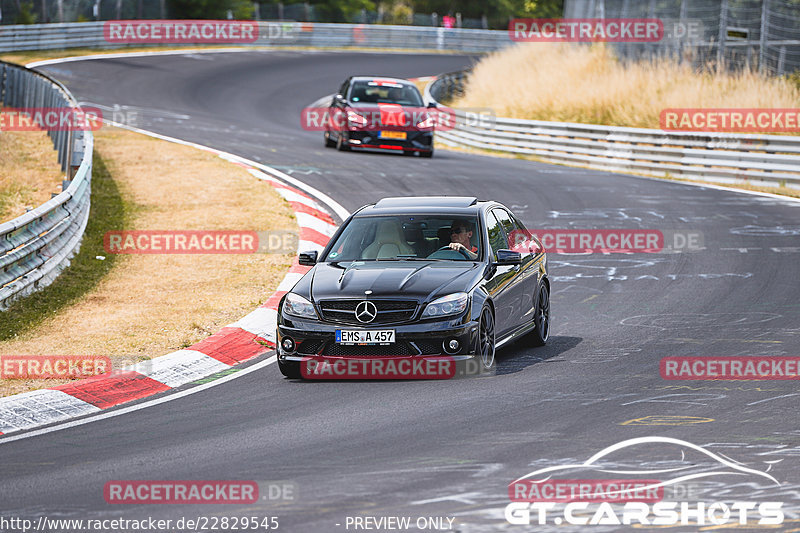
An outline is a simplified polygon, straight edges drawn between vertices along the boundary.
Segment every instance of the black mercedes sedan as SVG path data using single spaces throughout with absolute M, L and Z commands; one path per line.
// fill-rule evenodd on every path
M 409 154 L 418 154 L 423 157 L 433 157 L 433 138 L 436 120 L 434 103 L 424 106 L 422 95 L 414 84 L 405 79 L 354 76 L 346 79 L 330 103 L 324 136 L 326 147 L 335 147 L 339 150 L 360 150 Z
M 543 246 L 508 208 L 496 202 L 467 197 L 408 197 L 383 199 L 356 211 L 345 221 L 322 251 L 301 253 L 299 263 L 313 266 L 281 300 L 278 308 L 277 357 L 280 370 L 286 377 L 330 379 L 439 379 L 491 372 L 495 367 L 495 348 L 524 336 L 527 342 L 538 346 L 547 343 L 550 324 L 550 289 Z

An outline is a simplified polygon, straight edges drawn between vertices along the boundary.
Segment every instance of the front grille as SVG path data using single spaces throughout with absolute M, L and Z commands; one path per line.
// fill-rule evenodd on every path
M 320 340 L 316 340 L 310 339 L 311 340 L 306 340 L 299 343 L 297 348 L 297 352 L 301 354 L 317 354 L 324 341 Z
M 433 341 L 426 341 L 423 340 L 419 341 L 412 341 L 417 347 L 423 355 L 438 355 L 444 353 L 441 342 Z
M 377 307 L 377 317 L 368 326 L 404 322 L 410 320 L 416 312 L 417 304 L 414 300 L 370 300 Z M 363 326 L 367 324 L 358 321 L 355 316 L 356 306 L 364 300 L 324 300 L 319 303 L 323 320 Z
M 324 348 L 322 355 L 335 356 L 399 356 L 416 355 L 419 353 L 406 342 L 401 342 L 388 345 L 340 345 L 330 341 Z

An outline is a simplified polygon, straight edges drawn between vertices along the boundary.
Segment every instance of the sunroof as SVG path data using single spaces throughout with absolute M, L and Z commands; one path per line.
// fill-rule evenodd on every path
M 452 208 L 467 207 L 474 205 L 477 201 L 477 197 L 445 196 L 426 196 L 422 197 L 394 197 L 382 199 L 376 203 L 375 208 L 412 207 L 448 207 Z

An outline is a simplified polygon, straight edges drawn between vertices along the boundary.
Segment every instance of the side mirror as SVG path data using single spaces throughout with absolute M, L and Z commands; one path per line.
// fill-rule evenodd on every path
M 436 102 L 430 102 L 427 104 L 427 108 L 431 108 L 434 109 L 438 108 L 438 106 Z
M 344 96 L 340 94 L 336 94 L 334 97 L 334 103 L 343 105 L 345 102 Z
M 522 253 L 507 249 L 501 249 L 497 251 L 497 259 L 496 263 L 502 265 L 515 265 L 521 263 L 521 254 Z
M 307 251 L 305 252 L 301 252 L 298 257 L 298 261 L 300 265 L 309 266 L 313 266 L 317 263 L 318 257 L 318 251 Z

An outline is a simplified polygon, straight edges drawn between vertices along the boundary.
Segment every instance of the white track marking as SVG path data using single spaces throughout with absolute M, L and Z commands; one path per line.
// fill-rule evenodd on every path
M 246 52 L 258 52 L 269 51 L 264 49 L 224 48 L 209 50 L 173 50 L 161 51 L 139 52 L 129 52 L 102 54 L 93 54 L 89 55 L 50 59 L 31 62 L 25 65 L 28 68 L 36 68 L 42 66 L 64 63 L 88 60 L 105 59 L 113 59 L 131 57 L 164 56 L 173 55 L 187 55 L 217 53 Z
M 277 326 L 277 310 L 269 308 L 260 307 L 239 320 L 229 325 L 228 327 L 237 327 L 263 338 L 274 343 L 276 339 L 275 330 Z
M 189 349 L 185 349 L 139 363 L 125 369 L 135 371 L 164 384 L 171 388 L 175 388 L 232 367 L 203 353 Z
M 45 434 L 90 423 L 98 420 L 107 419 L 143 409 L 190 395 L 230 381 L 261 369 L 277 361 L 277 357 L 274 355 L 265 360 L 208 383 L 168 395 L 164 397 L 147 401 L 121 409 L 103 412 L 94 416 L 65 423 L 50 427 L 32 431 L 27 433 L 0 438 L 0 446 L 10 442 Z
M 290 291 L 295 284 L 304 276 L 304 273 L 295 273 L 291 272 L 286 274 L 276 290 L 278 292 L 286 292 Z
M 98 407 L 58 390 L 48 389 L 43 389 L 19 394 L 0 399 L 0 431 L 6 433 L 10 431 L 18 431 L 101 411 Z
M 330 237 L 335 233 L 337 226 L 329 223 L 321 219 L 307 213 L 297 212 L 295 215 L 299 226 L 303 227 L 307 227 L 319 232 Z

